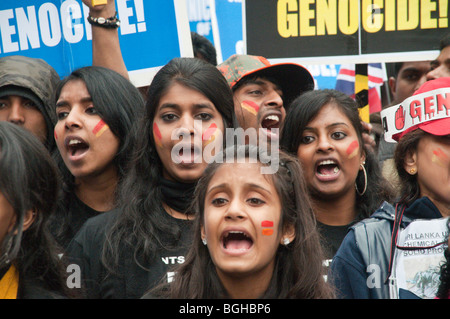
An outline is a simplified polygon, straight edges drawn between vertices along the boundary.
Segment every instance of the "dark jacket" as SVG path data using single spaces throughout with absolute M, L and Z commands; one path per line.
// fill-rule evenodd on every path
M 336 287 L 338 298 L 359 299 L 389 299 L 389 285 L 387 281 L 391 247 L 391 239 L 395 216 L 395 208 L 385 201 L 372 216 L 351 227 L 333 260 L 328 277 Z M 400 227 L 405 228 L 412 221 L 416 219 L 429 219 L 442 218 L 441 214 L 434 204 L 425 196 L 416 201 L 405 210 Z

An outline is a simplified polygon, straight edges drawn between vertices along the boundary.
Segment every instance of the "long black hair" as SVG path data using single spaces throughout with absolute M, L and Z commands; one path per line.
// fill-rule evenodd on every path
M 161 190 L 161 182 L 163 165 L 157 153 L 154 141 L 152 125 L 160 100 L 174 83 L 182 85 L 201 93 L 211 101 L 221 115 L 225 128 L 232 126 L 233 100 L 231 91 L 224 77 L 213 65 L 196 58 L 175 58 L 163 67 L 154 77 L 147 93 L 146 110 L 134 132 L 137 137 L 137 143 L 132 155 L 131 168 L 120 188 L 121 213 L 112 228 L 108 230 L 107 236 L 102 255 L 102 260 L 105 266 L 113 271 L 118 264 L 120 257 L 120 246 L 126 242 L 135 253 L 135 261 L 142 266 L 136 257 L 138 253 L 144 260 L 151 260 L 161 240 L 160 234 L 177 238 L 180 230 L 172 225 L 168 225 L 160 218 L 161 214 L 166 214 L 162 207 Z
M 290 106 L 282 131 L 282 136 L 280 144 L 282 149 L 292 154 L 296 154 L 301 142 L 303 132 L 308 123 L 313 120 L 324 106 L 330 103 L 334 103 L 339 110 L 343 112 L 350 121 L 356 132 L 361 151 L 367 156 L 364 164 L 367 174 L 367 182 L 363 174 L 360 170 L 355 182 L 359 190 L 364 189 L 365 182 L 367 185 L 367 190 L 362 196 L 356 195 L 356 204 L 357 210 L 361 217 L 365 218 L 370 216 L 379 206 L 384 200 L 389 201 L 393 195 L 392 189 L 383 177 L 377 160 L 374 154 L 368 150 L 363 141 L 362 133 L 363 129 L 359 115 L 357 102 L 344 93 L 334 90 L 326 89 L 322 90 L 308 91 L 297 98 Z
M 271 159 L 279 162 L 278 170 L 266 175 L 273 183 L 280 199 L 282 209 L 280 221 L 280 230 L 285 230 L 292 226 L 296 234 L 294 240 L 287 245 L 279 245 L 276 255 L 274 271 L 268 288 L 260 298 L 306 298 L 310 299 L 333 298 L 334 294 L 332 287 L 325 283 L 322 262 L 324 258 L 320 244 L 314 214 L 307 191 L 301 166 L 297 158 L 281 151 L 276 154 L 272 154 Z M 195 221 L 193 241 L 184 263 L 174 268 L 175 276 L 173 282 L 162 284 L 149 291 L 147 295 L 168 298 L 201 299 L 227 298 L 229 297 L 218 276 L 207 247 L 201 241 L 201 228 L 205 218 L 205 199 L 209 183 L 222 164 L 230 162 L 230 154 L 232 154 L 234 163 L 251 158 L 254 165 L 268 166 L 273 165 L 260 149 L 253 145 L 240 145 L 226 149 L 207 167 L 196 188 L 193 206 L 198 216 Z
M 19 127 L 8 122 L 0 122 L 0 191 L 13 208 L 16 218 L 15 225 L 4 238 L 0 251 L 1 260 L 0 269 L 10 262 L 18 269 L 20 278 L 39 283 L 42 288 L 67 296 L 71 295 L 65 280 L 65 269 L 58 255 L 58 247 L 48 229 L 49 218 L 54 212 L 59 189 L 58 171 L 49 153 L 42 143 L 31 133 Z M 24 232 L 23 227 L 25 216 L 31 209 L 34 215 L 32 224 Z
M 135 141 L 135 135 L 131 134 L 132 129 L 136 124 L 137 120 L 144 112 L 144 102 L 142 96 L 134 85 L 118 73 L 106 68 L 95 66 L 91 66 L 78 69 L 74 71 L 60 82 L 55 91 L 54 96 L 54 106 L 58 99 L 64 86 L 70 81 L 79 80 L 83 81 L 91 97 L 94 106 L 98 114 L 109 127 L 112 132 L 119 140 L 119 148 L 113 161 L 118 170 L 119 184 L 124 177 L 126 173 Z M 58 150 L 52 154 L 62 175 L 63 198 L 59 202 L 59 206 L 55 217 L 58 221 L 57 233 L 54 235 L 58 238 L 64 235 L 71 219 L 70 212 L 68 209 L 70 196 L 76 189 L 75 181 L 74 177 L 66 166 Z

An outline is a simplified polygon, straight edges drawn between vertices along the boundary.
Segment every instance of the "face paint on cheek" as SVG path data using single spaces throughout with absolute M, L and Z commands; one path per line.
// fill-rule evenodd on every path
M 202 135 L 202 141 L 203 141 L 205 146 L 214 141 L 216 137 L 216 133 L 218 132 L 217 125 L 214 123 L 212 123 L 209 127 Z
M 273 234 L 273 229 L 268 228 L 264 228 L 262 231 L 262 234 L 266 236 L 269 236 Z M 261 226 L 264 227 L 273 227 L 273 222 L 271 221 L 269 221 L 265 220 L 267 221 L 262 221 Z
M 248 101 L 246 100 L 241 103 L 241 108 L 256 116 L 259 110 L 259 106 L 255 103 L 252 101 Z
M 92 132 L 97 138 L 101 136 L 105 131 L 109 129 L 109 126 L 101 119 L 98 123 L 94 128 Z
M 348 159 L 350 159 L 354 157 L 358 154 L 359 145 L 358 141 L 354 140 L 349 146 L 346 151 L 346 153 L 348 157 Z
M 54 137 L 56 141 L 58 139 L 57 136 L 56 130 L 54 130 Z
M 435 163 L 440 166 L 445 168 L 446 166 L 446 162 L 448 166 L 449 158 L 442 150 L 442 149 L 439 148 L 433 151 L 432 162 Z
M 157 123 L 153 123 L 153 132 L 155 143 L 158 147 L 162 148 L 162 136 L 158 126 Z

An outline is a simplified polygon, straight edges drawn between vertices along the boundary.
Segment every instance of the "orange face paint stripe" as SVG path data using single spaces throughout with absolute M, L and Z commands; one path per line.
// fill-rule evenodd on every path
M 349 146 L 346 151 L 347 154 L 349 159 L 350 159 L 356 156 L 358 152 L 359 145 L 358 141 L 354 140 Z
M 251 101 L 244 101 L 241 103 L 241 107 L 247 111 L 255 115 L 257 114 L 259 110 L 259 106 L 255 103 Z
M 161 143 L 162 136 L 158 126 L 157 123 L 153 123 L 153 134 L 155 138 L 155 144 L 156 142 L 157 146 L 162 147 L 162 141 Z
M 55 130 L 54 132 L 54 137 L 56 141 L 57 139 L 57 135 Z
M 273 227 L 273 221 L 264 220 L 266 221 L 262 221 L 261 224 L 262 227 Z M 273 233 L 273 229 L 270 229 L 266 228 L 262 230 L 262 234 L 266 236 L 272 235 Z
M 439 148 L 433 151 L 432 162 L 434 162 L 443 167 L 445 167 L 445 162 L 447 162 L 449 158 L 448 157 L 442 150 L 442 149 Z
M 263 229 L 262 232 L 263 235 L 268 236 L 269 236 L 273 234 L 273 229 Z
M 102 135 L 109 127 L 105 122 L 101 119 L 98 123 L 94 128 L 92 132 L 98 137 Z

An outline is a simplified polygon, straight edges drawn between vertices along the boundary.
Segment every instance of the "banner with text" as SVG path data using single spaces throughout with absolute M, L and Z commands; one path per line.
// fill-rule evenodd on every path
M 21 55 L 43 59 L 53 66 L 60 76 L 65 76 L 78 67 L 92 65 L 92 31 L 91 26 L 86 20 L 89 10 L 80 0 L 16 0 L 12 1 L 0 1 L 0 57 L 10 55 Z M 162 1 L 156 0 L 116 0 L 116 7 L 121 24 L 119 28 L 119 35 L 123 56 L 132 81 L 138 86 L 148 85 L 154 73 L 172 58 L 182 56 L 193 56 L 185 0 Z
M 245 0 L 245 23 L 246 53 L 265 56 L 270 59 L 284 59 L 301 58 L 303 63 L 354 63 L 387 62 L 436 59 L 438 52 L 440 39 L 448 32 L 449 8 L 448 0 L 276 0 Z

